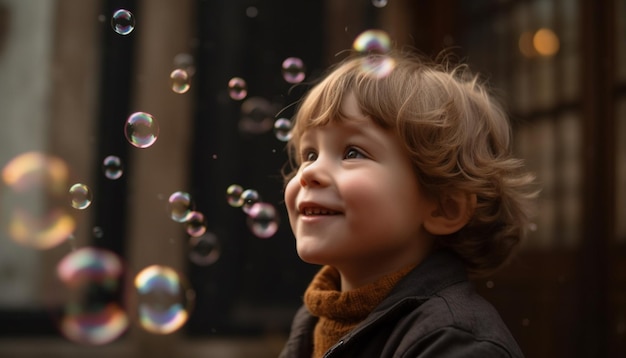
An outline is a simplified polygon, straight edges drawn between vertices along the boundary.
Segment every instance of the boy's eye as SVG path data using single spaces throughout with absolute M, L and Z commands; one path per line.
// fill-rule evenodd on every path
M 345 159 L 350 159 L 365 158 L 365 156 L 363 153 L 358 150 L 354 148 L 348 148 L 345 154 Z
M 303 156 L 304 161 L 313 161 L 317 159 L 317 153 L 316 153 L 312 151 L 307 151 L 309 152 L 305 152 Z

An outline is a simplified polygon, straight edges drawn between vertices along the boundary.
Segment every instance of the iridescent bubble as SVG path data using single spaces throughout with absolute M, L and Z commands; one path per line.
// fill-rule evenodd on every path
M 10 238 L 21 245 L 38 249 L 48 249 L 59 245 L 69 237 L 76 227 L 75 218 L 70 214 L 67 202 L 67 193 L 69 170 L 66 163 L 61 159 L 57 157 L 38 152 L 26 152 L 11 159 L 2 169 L 1 197 L 3 210 L 0 210 L 0 227 L 5 228 Z
M 372 0 L 373 7 L 374 6 L 378 8 L 382 8 L 386 6 L 388 1 L 386 0 Z
M 195 293 L 188 286 L 180 274 L 170 267 L 159 265 L 153 265 L 145 268 L 136 275 L 134 282 L 138 295 L 138 316 L 141 327 L 149 332 L 159 334 L 169 334 L 181 328 L 187 321 L 195 299 Z
M 190 88 L 190 76 L 185 70 L 181 69 L 176 69 L 171 72 L 170 77 L 172 89 L 175 93 L 182 94 L 187 92 Z
M 83 247 L 68 254 L 62 258 L 57 267 L 57 274 L 60 280 L 68 287 L 76 287 L 84 285 L 86 283 L 99 283 L 111 289 L 115 288 L 122 273 L 122 263 L 118 256 L 114 253 L 108 250 L 90 247 Z
M 241 112 L 242 116 L 239 122 L 239 128 L 241 132 L 254 135 L 264 133 L 272 129 L 274 122 L 274 118 L 278 110 L 277 105 L 262 97 L 255 96 L 247 99 L 241 104 Z
M 284 60 L 282 64 L 282 71 L 283 77 L 286 82 L 294 84 L 302 82 L 306 76 L 305 71 L 305 67 L 303 62 L 300 58 L 294 57 L 289 57 Z
M 135 25 L 135 19 L 133 15 L 130 11 L 122 9 L 118 9 L 120 10 L 115 11 L 111 19 L 111 25 L 115 32 L 121 35 L 127 35 L 131 33 L 134 29 Z
M 390 57 L 385 54 L 390 51 L 391 41 L 387 33 L 381 30 L 368 30 L 361 33 L 355 40 L 353 44 L 354 49 L 369 56 L 361 57 L 361 67 L 366 74 L 371 75 L 377 78 L 382 78 L 389 75 L 393 70 L 395 66 L 395 61 Z
M 253 204 L 248 212 L 247 224 L 253 234 L 260 238 L 268 238 L 274 235 L 279 227 L 277 213 L 274 206 L 268 203 L 258 202 Z
M 210 232 L 206 232 L 205 234 L 198 237 L 193 237 L 189 239 L 189 258 L 194 264 L 202 266 L 210 265 L 216 262 L 219 258 L 221 254 L 220 245 L 217 236 Z
M 248 214 L 253 205 L 261 200 L 260 196 L 256 190 L 252 189 L 247 189 L 241 193 L 241 200 L 243 201 L 242 208 L 245 213 Z
M 119 157 L 112 155 L 106 157 L 103 161 L 102 165 L 102 169 L 106 178 L 113 180 L 119 179 L 123 174 L 123 167 L 121 159 Z
M 391 45 L 391 41 L 389 35 L 385 31 L 372 29 L 373 30 L 366 30 L 356 37 L 353 43 L 353 48 L 357 51 L 362 53 L 375 54 L 383 54 L 389 52 Z
M 138 148 L 148 148 L 156 142 L 159 132 L 159 128 L 158 124 L 151 114 L 143 112 L 135 112 L 129 116 L 125 124 L 124 132 L 129 143 Z
M 126 330 L 128 326 L 128 318 L 126 313 L 115 300 L 116 296 L 120 289 L 120 280 L 123 270 L 121 261 L 117 255 L 108 250 L 89 247 L 84 247 L 71 252 L 62 258 L 57 267 L 57 275 L 67 290 L 68 298 L 60 325 L 61 332 L 70 340 L 85 344 L 99 345 L 108 343 L 120 337 Z
M 188 234 L 192 237 L 197 237 L 203 235 L 206 231 L 206 226 L 204 214 L 200 212 L 196 211 L 192 211 L 189 215 L 186 224 L 186 230 Z
M 236 184 L 232 184 L 227 188 L 226 192 L 226 196 L 228 204 L 233 207 L 240 207 L 243 205 L 244 201 L 242 197 L 241 196 L 244 190 L 240 185 Z
M 168 200 L 168 207 L 172 220 L 177 221 L 175 222 L 183 223 L 188 221 L 193 210 L 193 206 L 190 194 L 186 192 L 178 191 L 171 194 Z
M 280 118 L 275 121 L 274 126 L 274 131 L 277 139 L 284 142 L 288 141 L 291 137 L 292 122 L 286 118 Z
M 69 192 L 72 207 L 80 210 L 85 209 L 91 205 L 93 197 L 90 189 L 87 185 L 80 183 L 76 183 L 70 187 Z
M 229 95 L 233 100 L 240 100 L 244 99 L 247 95 L 247 85 L 245 80 L 239 77 L 235 77 L 230 79 L 228 83 L 228 87 Z
M 128 316 L 119 304 L 111 302 L 103 305 L 97 305 L 93 308 L 91 304 L 86 307 L 80 304 L 67 304 L 64 311 L 64 315 L 60 323 L 60 329 L 63 335 L 74 342 L 85 344 L 98 345 L 103 345 L 112 342 L 121 336 L 127 329 L 129 325 Z

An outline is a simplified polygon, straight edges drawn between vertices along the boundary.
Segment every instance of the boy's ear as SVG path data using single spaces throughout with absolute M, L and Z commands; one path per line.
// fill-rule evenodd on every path
M 437 235 L 448 235 L 458 231 L 470 221 L 476 207 L 477 199 L 476 194 L 469 194 L 462 192 L 446 193 L 442 200 L 433 204 L 433 208 L 428 212 L 424 221 L 424 227 L 430 234 Z

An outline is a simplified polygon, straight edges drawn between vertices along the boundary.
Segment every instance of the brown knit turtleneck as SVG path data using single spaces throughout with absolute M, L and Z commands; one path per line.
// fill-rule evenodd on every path
M 304 302 L 311 314 L 320 318 L 314 330 L 314 358 L 322 357 L 327 350 L 365 318 L 390 292 L 397 282 L 411 270 L 413 266 L 407 267 L 399 271 L 380 278 L 376 281 L 365 286 L 345 292 L 340 292 L 340 274 L 336 269 L 330 266 L 324 266 L 316 275 L 305 292 Z

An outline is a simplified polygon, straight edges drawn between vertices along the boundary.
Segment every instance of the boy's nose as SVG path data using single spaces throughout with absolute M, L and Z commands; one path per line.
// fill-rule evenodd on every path
M 318 159 L 301 170 L 300 177 L 300 182 L 301 186 L 306 187 L 326 186 L 330 182 L 330 178 L 327 165 Z

